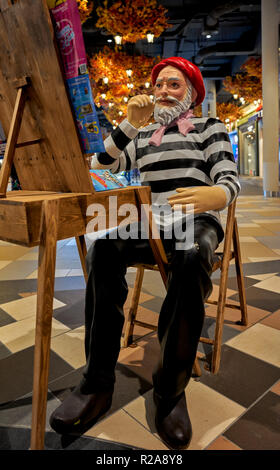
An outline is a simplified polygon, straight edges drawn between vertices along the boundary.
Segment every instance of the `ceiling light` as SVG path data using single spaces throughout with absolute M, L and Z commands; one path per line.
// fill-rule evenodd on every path
M 132 74 L 132 70 L 131 69 L 127 69 L 126 72 L 129 78 Z
M 114 37 L 115 42 L 117 45 L 121 45 L 122 41 L 122 36 L 120 34 L 116 34 Z
M 146 37 L 147 37 L 148 44 L 149 43 L 153 43 L 154 38 L 154 34 L 150 32 L 148 32 Z
M 112 39 L 107 39 L 107 42 L 110 43 L 112 42 Z
M 124 101 L 127 102 L 128 101 L 128 97 L 124 97 Z
M 148 88 L 149 88 L 150 84 L 149 82 L 145 82 L 145 87 Z
M 102 96 L 101 97 L 104 99 L 106 98 L 106 94 L 104 93 L 100 95 Z
M 107 84 L 109 80 L 108 77 L 104 77 L 103 80 L 104 83 Z
M 238 94 L 234 93 L 236 94 L 233 94 L 233 97 L 235 100 L 238 99 Z
M 206 37 L 208 39 L 209 39 L 213 36 L 211 34 L 207 34 Z
M 122 111 L 119 111 L 119 112 L 120 117 L 123 113 Z

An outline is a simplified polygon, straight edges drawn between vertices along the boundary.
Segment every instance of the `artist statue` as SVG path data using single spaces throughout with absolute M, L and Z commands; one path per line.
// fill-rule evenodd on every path
M 155 105 L 148 95 L 139 95 L 131 98 L 128 104 L 128 115 L 105 141 L 105 153 L 98 154 L 95 168 L 110 169 L 113 173 L 138 168 L 141 176 L 141 184 L 150 186 L 154 216 L 169 262 L 167 293 L 161 308 L 158 325 L 158 338 L 160 345 L 160 356 L 154 370 L 153 377 L 156 428 L 163 442 L 171 449 L 183 449 L 188 447 L 192 436 L 192 427 L 187 407 L 188 385 L 192 372 L 205 314 L 204 303 L 212 291 L 211 274 L 214 252 L 224 236 L 218 213 L 234 201 L 240 190 L 236 166 L 226 128 L 220 120 L 210 117 L 198 118 L 193 115 L 193 107 L 202 103 L 205 93 L 202 75 L 196 66 L 184 58 L 172 57 L 160 62 L 153 68 L 151 78 L 154 89 Z M 88 281 L 86 291 L 85 322 L 85 338 L 86 364 L 82 381 L 53 413 L 50 419 L 51 427 L 59 433 L 73 433 L 97 421 L 111 406 L 115 377 L 115 368 L 120 349 L 120 341 L 124 320 L 123 307 L 128 291 L 125 277 L 127 266 L 139 262 L 153 264 L 154 258 L 148 240 L 140 236 L 142 229 L 138 223 L 134 235 L 125 241 L 119 232 L 115 239 L 107 235 L 96 240 L 89 249 L 87 257 Z M 176 230 L 177 225 L 185 226 L 185 233 L 192 229 L 192 242 L 178 249 Z M 189 208 L 193 208 L 192 223 L 187 224 L 191 213 Z M 153 115 L 155 123 L 147 125 Z M 168 207 L 169 211 L 161 211 L 161 207 Z M 182 207 L 181 211 L 175 210 L 178 205 Z

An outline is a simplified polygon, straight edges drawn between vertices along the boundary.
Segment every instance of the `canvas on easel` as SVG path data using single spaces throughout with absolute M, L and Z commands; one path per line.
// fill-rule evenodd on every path
M 86 160 L 82 152 L 76 127 L 57 55 L 56 43 L 47 5 L 44 1 L 35 2 L 31 0 L 17 1 L 11 6 L 12 1 L 0 0 L 0 42 L 2 50 L 0 56 L 0 115 L 5 134 L 8 136 L 17 98 L 20 100 L 19 94 L 24 95 L 21 100 L 23 114 L 17 141 L 17 150 L 13 160 L 23 190 L 33 190 L 71 192 L 94 192 Z

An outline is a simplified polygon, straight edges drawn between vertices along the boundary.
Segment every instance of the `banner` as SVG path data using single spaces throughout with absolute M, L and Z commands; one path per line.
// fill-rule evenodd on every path
M 90 81 L 87 66 L 87 61 L 78 6 L 76 0 L 68 0 L 60 2 L 52 0 L 48 0 L 48 5 L 56 4 L 55 8 L 50 8 L 51 13 L 55 24 L 55 32 L 63 64 L 64 71 L 70 94 L 72 103 L 75 113 L 84 153 L 90 154 L 105 151 L 100 127 L 91 90 Z

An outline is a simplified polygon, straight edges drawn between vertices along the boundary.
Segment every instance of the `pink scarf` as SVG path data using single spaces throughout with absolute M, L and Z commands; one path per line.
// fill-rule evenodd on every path
M 156 145 L 154 146 L 159 146 L 161 143 L 163 137 L 166 130 L 167 129 L 175 125 L 176 123 L 178 126 L 179 132 L 185 136 L 186 136 L 187 133 L 195 128 L 194 126 L 189 119 L 189 118 L 194 116 L 192 110 L 188 110 L 177 118 L 172 121 L 169 125 L 163 125 L 154 132 L 150 140 L 149 139 L 149 144 Z

